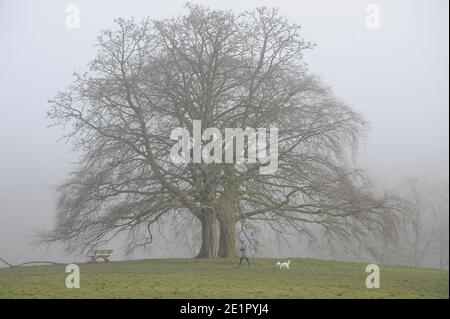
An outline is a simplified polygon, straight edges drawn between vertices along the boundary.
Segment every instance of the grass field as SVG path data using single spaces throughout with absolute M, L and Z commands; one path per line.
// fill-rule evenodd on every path
M 254 259 L 254 268 L 249 272 L 245 266 L 236 270 L 236 260 L 155 259 L 153 260 L 124 261 L 90 264 L 80 264 L 81 284 L 80 289 L 66 289 L 65 284 L 65 266 L 37 266 L 18 268 L 0 269 L 0 298 L 449 298 L 449 271 L 393 266 L 380 266 L 381 287 L 377 289 L 369 289 L 365 287 L 365 268 L 366 264 L 306 259 L 291 259 L 291 269 L 281 271 L 275 268 L 275 259 Z

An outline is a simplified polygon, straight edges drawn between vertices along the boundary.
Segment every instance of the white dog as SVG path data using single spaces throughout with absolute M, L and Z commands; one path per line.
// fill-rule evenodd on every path
M 280 270 L 283 269 L 289 269 L 290 265 L 290 260 L 286 261 L 288 262 L 277 262 L 277 265 Z

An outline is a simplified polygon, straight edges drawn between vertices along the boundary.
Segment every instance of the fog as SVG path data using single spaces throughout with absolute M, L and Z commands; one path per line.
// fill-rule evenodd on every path
M 448 2 L 439 0 L 371 1 L 324 1 L 284 1 L 229 0 L 225 1 L 191 1 L 212 7 L 240 11 L 261 6 L 278 7 L 283 15 L 302 25 L 305 38 L 318 46 L 304 57 L 310 69 L 332 87 L 336 95 L 357 111 L 361 112 L 371 124 L 371 129 L 360 152 L 357 165 L 369 170 L 371 176 L 385 188 L 394 188 L 406 178 L 417 177 L 448 182 L 449 143 L 448 138 L 449 95 L 448 90 Z M 65 24 L 67 1 L 26 1 L 0 0 L 0 256 L 13 264 L 33 259 L 69 261 L 86 257 L 67 255 L 58 245 L 47 249 L 30 244 L 37 232 L 51 229 L 55 219 L 55 186 L 63 182 L 77 156 L 70 146 L 58 140 L 62 132 L 60 128 L 48 128 L 49 122 L 45 115 L 49 107 L 47 100 L 71 83 L 73 71 L 83 72 L 96 51 L 93 44 L 101 29 L 113 27 L 113 18 L 133 16 L 138 19 L 148 16 L 154 19 L 167 18 L 183 12 L 182 6 L 185 1 L 91 1 L 73 0 L 80 7 L 80 29 L 68 29 Z M 186 256 L 189 252 L 174 241 L 169 244 L 157 244 L 149 257 L 174 256 Z M 380 29 L 369 29 L 366 25 L 366 6 L 369 2 L 380 6 Z M 277 247 L 269 247 L 262 255 L 279 254 L 297 255 L 308 254 L 303 246 L 297 244 L 280 253 Z M 123 258 L 119 242 L 112 245 L 116 251 L 113 259 Z M 149 256 L 143 252 L 133 257 Z

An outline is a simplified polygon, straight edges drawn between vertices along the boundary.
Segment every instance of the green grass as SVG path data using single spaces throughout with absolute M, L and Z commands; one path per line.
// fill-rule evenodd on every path
M 126 261 L 91 264 L 80 264 L 81 280 L 81 289 L 66 289 L 65 284 L 65 266 L 38 266 L 8 269 L 0 269 L 0 298 L 449 298 L 449 272 L 441 270 L 381 265 L 380 269 L 381 277 L 381 286 L 378 290 L 365 288 L 365 268 L 367 264 L 306 259 L 291 259 L 291 269 L 281 271 L 275 268 L 275 259 L 255 259 L 253 271 L 248 271 L 246 267 L 236 269 L 237 261 L 218 259 L 206 260 L 184 259 L 153 260 Z

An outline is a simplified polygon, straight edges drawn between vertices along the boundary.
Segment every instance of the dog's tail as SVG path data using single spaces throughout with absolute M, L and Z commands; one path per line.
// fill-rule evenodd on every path
M 290 260 L 289 259 L 287 263 L 288 263 L 289 266 L 290 264 Z

